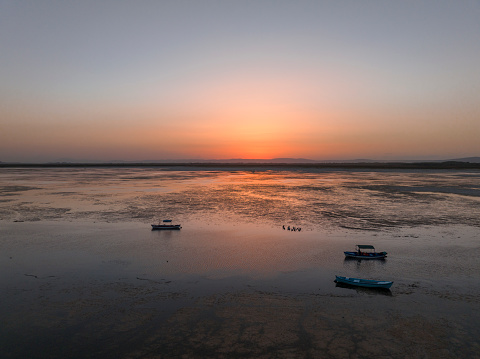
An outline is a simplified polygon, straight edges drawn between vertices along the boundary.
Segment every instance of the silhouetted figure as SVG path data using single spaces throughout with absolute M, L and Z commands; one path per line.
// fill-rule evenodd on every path
M 290 227 L 289 225 L 287 229 L 290 231 Z
M 282 228 L 283 226 L 283 230 L 285 230 L 285 226 L 283 224 Z

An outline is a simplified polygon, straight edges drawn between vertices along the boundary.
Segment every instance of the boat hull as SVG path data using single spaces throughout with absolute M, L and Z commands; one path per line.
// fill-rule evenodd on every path
M 344 253 L 346 258 L 366 259 L 384 259 L 387 257 L 387 253 L 383 252 L 377 253 L 364 253 L 358 254 L 360 253 L 356 252 L 345 251 Z
M 181 228 L 181 226 L 179 225 L 158 225 L 152 224 L 152 230 L 180 230 Z
M 340 276 L 336 276 L 336 282 L 350 285 L 354 286 L 370 288 L 381 288 L 388 289 L 392 286 L 393 282 L 391 281 L 384 281 L 370 280 L 357 278 L 353 278 Z

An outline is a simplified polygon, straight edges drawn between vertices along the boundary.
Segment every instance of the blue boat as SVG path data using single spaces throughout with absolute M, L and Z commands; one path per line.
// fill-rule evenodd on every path
M 387 257 L 387 252 L 383 251 L 384 252 L 376 252 L 374 246 L 370 245 L 356 245 L 356 250 L 354 251 L 345 251 L 344 253 L 346 258 L 367 259 L 383 259 Z
M 179 224 L 171 224 L 172 220 L 163 220 L 163 223 L 165 224 L 152 224 L 152 230 L 179 230 L 181 229 L 181 225 Z
M 393 282 L 391 281 L 385 281 L 371 280 L 355 278 L 346 277 L 342 276 L 337 276 L 336 274 L 336 278 L 335 282 L 340 283 L 346 284 L 354 286 L 364 287 L 371 288 L 381 288 L 388 289 L 392 286 Z

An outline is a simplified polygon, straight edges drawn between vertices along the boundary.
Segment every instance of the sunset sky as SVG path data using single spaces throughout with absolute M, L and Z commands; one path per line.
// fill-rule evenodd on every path
M 407 1 L 370 0 L 308 1 L 259 0 L 231 1 L 192 0 L 134 1 L 109 0 L 95 1 L 36 1 L 0 0 L 0 161 L 38 162 L 64 160 L 132 160 L 270 158 L 286 157 L 322 160 L 341 160 L 363 158 L 391 160 L 444 159 L 480 155 L 480 1 Z

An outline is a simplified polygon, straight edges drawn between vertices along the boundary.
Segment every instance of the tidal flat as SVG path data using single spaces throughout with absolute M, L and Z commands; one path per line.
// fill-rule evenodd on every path
M 0 168 L 0 350 L 4 358 L 458 358 L 480 358 L 480 235 L 480 170 L 377 170 L 237 168 L 224 168 L 75 168 Z M 390 291 L 343 287 L 334 283 L 335 275 L 395 281 Z M 345 260 L 343 251 L 353 250 L 356 244 L 370 244 L 389 254 L 385 261 Z M 149 225 L 168 218 L 182 225 L 181 231 L 152 231 Z

